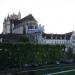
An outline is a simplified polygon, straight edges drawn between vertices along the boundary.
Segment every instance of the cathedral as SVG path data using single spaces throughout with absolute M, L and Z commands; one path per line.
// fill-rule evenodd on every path
M 35 40 L 38 44 L 42 44 L 57 45 L 66 45 L 64 46 L 75 48 L 75 32 L 73 31 L 68 33 L 62 34 L 48 34 L 44 32 L 44 26 L 38 24 L 38 21 L 34 18 L 32 14 L 30 14 L 26 16 L 23 18 L 21 18 L 21 14 L 19 11 L 18 15 L 17 15 L 13 13 L 12 15 L 8 15 L 4 20 L 3 25 L 3 34 L 2 32 L 3 35 L 8 34 L 19 34 L 26 35 L 29 39 L 30 37 L 30 41 L 32 39 Z
M 38 25 L 38 23 L 36 19 L 31 15 L 33 14 L 30 14 L 23 18 L 21 18 L 21 14 L 19 11 L 18 15 L 17 15 L 13 13 L 13 15 L 9 15 L 4 19 L 3 26 L 3 34 L 22 34 L 28 36 L 28 38 L 33 39 L 36 41 L 38 41 L 38 40 L 41 36 L 44 31 L 44 27 L 40 25 Z
M 14 14 L 9 16 L 8 14 L 7 18 L 4 19 L 3 26 L 3 34 L 14 33 L 19 34 L 23 34 L 34 33 L 37 32 L 35 33 L 39 32 L 43 32 L 43 26 L 39 25 L 38 24 L 38 23 L 32 15 L 33 14 L 30 14 L 23 18 L 21 18 L 21 14 L 19 11 L 18 15 L 17 15 L 13 13 Z

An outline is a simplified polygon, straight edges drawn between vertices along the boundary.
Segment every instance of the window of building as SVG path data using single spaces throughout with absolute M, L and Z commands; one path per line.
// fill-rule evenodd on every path
M 51 39 L 53 39 L 53 36 L 51 36 Z
M 72 39 L 75 39 L 75 36 L 72 36 Z
M 54 38 L 57 39 L 57 36 Z
M 30 25 L 28 23 L 25 24 Z
M 75 43 L 74 39 L 72 42 L 73 43 Z
M 34 29 L 34 26 L 28 26 L 28 29 Z
M 35 26 L 35 30 L 36 29 L 39 27 Z
M 59 38 L 62 39 L 62 37 Z

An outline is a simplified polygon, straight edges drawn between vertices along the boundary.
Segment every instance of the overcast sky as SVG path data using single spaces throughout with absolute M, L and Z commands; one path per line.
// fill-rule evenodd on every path
M 17 14 L 18 14 L 19 10 L 21 12 L 22 16 L 22 18 L 31 13 L 32 15 L 33 13 L 33 15 L 38 22 L 40 25 L 40 23 L 45 26 L 45 32 L 48 33 L 64 33 L 69 32 L 75 30 L 75 0 L 0 0 L 0 33 L 2 32 L 3 28 L 3 22 L 4 18 L 9 14 L 7 13 L 12 14 L 13 12 Z

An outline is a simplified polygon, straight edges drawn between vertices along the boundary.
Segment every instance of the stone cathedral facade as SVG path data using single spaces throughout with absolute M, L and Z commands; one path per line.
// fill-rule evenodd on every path
M 18 15 L 17 15 L 13 13 L 14 14 L 9 16 L 9 15 L 4 19 L 3 26 L 3 34 L 22 34 L 28 36 L 28 38 L 32 39 L 38 42 L 40 41 L 38 41 L 44 31 L 44 27 L 40 25 L 39 26 L 37 20 L 35 20 L 35 18 L 31 15 L 33 14 L 30 14 L 23 18 L 21 18 L 21 14 L 19 11 Z

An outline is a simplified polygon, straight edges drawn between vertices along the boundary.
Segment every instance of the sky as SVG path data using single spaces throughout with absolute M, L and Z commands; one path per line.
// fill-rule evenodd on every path
M 65 33 L 73 31 L 75 31 L 75 0 L 0 0 L 0 33 L 2 32 L 3 28 L 3 23 L 5 16 L 6 18 L 9 12 L 9 15 L 14 14 L 12 13 L 18 14 L 19 10 L 21 13 L 22 18 L 31 13 L 35 18 L 38 22 L 39 24 L 44 25 L 45 33 L 56 33 L 60 34 L 61 33 Z

